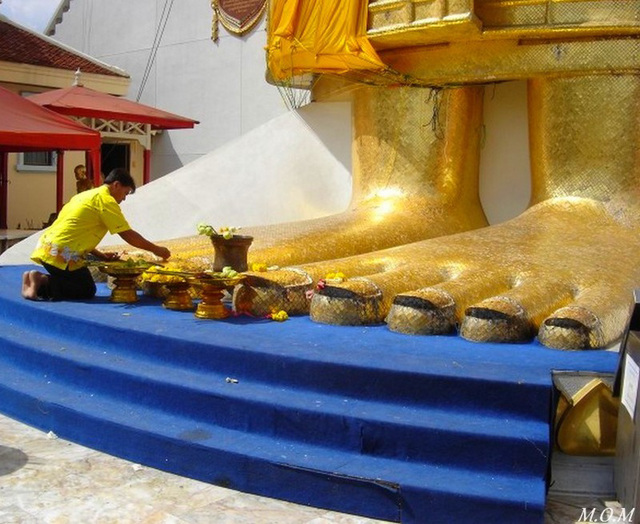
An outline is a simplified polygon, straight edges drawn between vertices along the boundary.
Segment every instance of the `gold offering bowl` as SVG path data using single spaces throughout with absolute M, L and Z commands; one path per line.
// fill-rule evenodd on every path
M 191 286 L 190 279 L 195 276 L 195 273 L 178 269 L 163 268 L 158 266 L 153 266 L 142 276 L 142 287 L 146 294 L 163 299 L 163 307 L 167 309 L 182 311 L 192 310 L 194 306 L 190 290 Z M 153 281 L 149 280 L 145 280 L 145 277 L 154 276 L 160 276 L 161 280 Z
M 198 305 L 195 312 L 195 317 L 203 319 L 221 319 L 226 318 L 231 315 L 227 308 L 222 304 L 225 289 L 231 291 L 244 277 L 244 275 L 237 275 L 232 277 L 228 277 L 203 275 L 199 275 L 191 280 L 192 284 L 200 290 L 201 296 L 201 300 Z
M 191 283 L 186 280 L 182 281 L 168 282 L 163 285 L 168 289 L 168 293 L 163 302 L 163 307 L 167 309 L 182 311 L 194 310 L 194 305 L 190 291 Z
M 165 299 L 168 295 L 169 291 L 164 282 L 155 282 L 144 280 L 144 275 L 142 275 L 140 286 L 143 292 L 143 294 L 149 297 L 161 299 Z
M 123 303 L 132 303 L 138 301 L 137 290 L 137 278 L 152 264 L 146 265 L 132 265 L 125 262 L 119 261 L 117 262 L 108 262 L 97 264 L 96 267 L 101 271 L 114 279 L 110 299 L 112 302 Z

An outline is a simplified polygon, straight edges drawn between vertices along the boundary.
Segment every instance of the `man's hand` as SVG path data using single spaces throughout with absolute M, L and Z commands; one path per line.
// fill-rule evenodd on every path
M 152 252 L 157 256 L 161 258 L 166 260 L 167 259 L 171 256 L 170 250 L 168 248 L 161 246 L 156 246 L 156 248 Z
M 120 256 L 118 253 L 114 252 L 102 252 L 96 249 L 95 249 L 91 251 L 91 254 L 98 259 L 104 261 L 115 261 L 120 260 Z
M 171 255 L 170 251 L 165 247 L 157 245 L 146 239 L 136 231 L 130 229 L 119 233 L 120 237 L 128 243 L 138 248 L 146 250 L 163 259 L 168 259 Z
M 102 259 L 105 261 L 115 261 L 120 260 L 120 256 L 118 253 L 114 252 L 108 252 L 106 253 L 102 253 Z

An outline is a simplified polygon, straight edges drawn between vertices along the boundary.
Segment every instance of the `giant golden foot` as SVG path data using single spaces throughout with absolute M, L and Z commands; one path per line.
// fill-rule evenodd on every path
M 637 180 L 640 170 L 637 152 L 640 78 L 631 75 L 531 80 L 529 88 L 530 125 L 533 179 L 532 200 L 535 205 L 518 218 L 504 224 L 361 255 L 305 265 L 295 269 L 251 275 L 235 298 L 237 308 L 261 311 L 273 307 L 291 309 L 295 314 L 309 309 L 313 320 L 338 324 L 381 323 L 386 317 L 391 329 L 407 333 L 442 333 L 451 331 L 459 323 L 462 336 L 477 341 L 521 341 L 537 334 L 544 345 L 565 349 L 605 347 L 621 335 L 631 304 L 631 291 L 640 281 L 640 272 L 636 262 L 640 254 Z M 348 276 L 345 282 L 326 282 L 318 288 L 310 301 L 308 292 L 314 282 L 337 270 Z
M 477 341 L 515 342 L 529 340 L 537 333 L 541 342 L 549 347 L 572 349 L 603 347 L 618 338 L 624 328 L 632 301 L 632 289 L 640 283 L 640 238 L 637 231 L 614 220 L 602 203 L 587 199 L 566 197 L 546 201 L 532 208 L 516 219 L 500 225 L 385 250 L 365 256 L 351 257 L 272 272 L 251 274 L 248 285 L 238 290 L 235 300 L 238 308 L 263 313 L 274 307 L 304 313 L 310 305 L 311 318 L 319 322 L 347 325 L 377 323 L 386 320 L 392 330 L 413 334 L 450 334 L 459 324 L 462 337 Z M 308 291 L 329 272 L 345 273 L 345 282 L 322 282 L 310 301 Z
M 439 268 L 441 276 L 422 288 L 396 295 L 390 308 L 387 319 L 390 329 L 406 333 L 433 334 L 452 332 L 457 324 L 464 338 L 477 341 L 525 341 L 537 334 L 543 345 L 562 349 L 601 348 L 618 338 L 625 326 L 632 300 L 632 290 L 640 281 L 640 271 L 636 265 L 628 262 L 640 256 L 640 245 L 636 231 L 615 221 L 601 203 L 590 200 L 575 198 L 559 198 L 539 204 L 513 221 L 469 235 L 461 234 L 444 242 L 426 243 L 421 247 L 431 250 L 431 270 Z
M 483 87 L 471 87 L 434 91 L 424 88 L 382 88 L 359 86 L 353 92 L 354 137 L 353 142 L 353 193 L 350 208 L 342 213 L 318 219 L 254 228 L 244 228 L 241 233 L 254 236 L 249 255 L 250 267 L 253 262 L 282 266 L 318 261 L 369 252 L 407 243 L 482 227 L 487 224 L 478 196 L 478 176 L 479 154 L 482 129 Z M 190 237 L 166 242 L 174 255 L 185 257 L 210 256 L 213 248 L 205 237 Z

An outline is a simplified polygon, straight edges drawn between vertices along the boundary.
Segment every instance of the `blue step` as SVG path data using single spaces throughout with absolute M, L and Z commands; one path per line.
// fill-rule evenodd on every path
M 103 295 L 101 303 L 92 303 L 91 308 L 81 307 L 82 315 L 62 313 L 59 304 L 42 302 L 36 303 L 11 301 L 5 306 L 0 293 L 0 319 L 3 311 L 10 312 L 12 322 L 21 324 L 33 331 L 46 329 L 49 334 L 64 337 L 71 333 L 79 343 L 95 344 L 119 354 L 133 353 L 138 358 L 167 361 L 177 368 L 217 370 L 222 374 L 320 391 L 329 390 L 337 394 L 405 404 L 462 405 L 475 412 L 534 418 L 546 422 L 550 379 L 548 373 L 540 374 L 540 365 L 531 366 L 523 352 L 493 359 L 490 351 L 476 350 L 480 346 L 469 343 L 476 351 L 463 353 L 453 360 L 451 354 L 462 341 L 455 337 L 412 337 L 393 333 L 381 327 L 348 328 L 314 324 L 307 317 L 290 319 L 286 326 L 269 321 L 237 319 L 227 322 L 200 321 L 187 314 L 158 310 L 158 301 L 143 298 L 136 306 L 110 304 Z M 104 307 L 109 311 L 110 329 L 104 330 Z M 153 334 L 153 352 L 139 351 L 147 345 Z M 40 322 L 38 312 L 47 314 L 48 322 Z M 152 307 L 153 315 L 142 315 L 147 306 Z M 160 312 L 168 313 L 160 322 L 157 317 Z M 521 358 L 520 365 L 513 365 L 514 357 Z M 126 336 L 127 344 L 122 344 L 122 336 Z M 425 346 L 427 340 L 433 344 Z
M 250 428 L 253 433 L 274 434 L 283 439 L 299 439 L 380 456 L 399 456 L 406 460 L 424 460 L 460 465 L 472 463 L 482 469 L 513 472 L 535 470 L 542 476 L 547 468 L 546 454 L 527 454 L 532 444 L 542 450 L 547 447 L 548 427 L 544 422 L 488 415 L 480 416 L 473 412 L 445 410 L 427 406 L 392 405 L 368 400 L 245 380 L 234 383 L 215 371 L 177 370 L 162 362 L 140 361 L 129 355 L 117 355 L 98 347 L 79 346 L 67 338 L 56 338 L 33 332 L 25 344 L 24 331 L 0 321 L 0 330 L 5 346 L 0 360 L 77 388 L 88 388 L 106 395 L 112 394 L 147 405 L 161 405 L 167 412 L 178 408 L 184 415 L 235 429 Z M 520 436 L 527 433 L 531 440 L 523 441 Z
M 512 522 L 540 522 L 545 485 L 543 479 L 527 476 L 499 475 L 422 463 L 415 463 L 346 452 L 330 448 L 229 429 L 146 406 L 136 405 L 97 393 L 68 388 L 42 375 L 34 376 L 22 369 L 5 366 L 8 377 L 2 377 L 0 392 L 7 413 L 45 431 L 52 431 L 61 437 L 134 461 L 182 475 L 234 489 L 280 498 L 284 492 L 290 501 L 349 512 L 390 521 L 423 522 L 424 515 L 448 515 L 452 522 L 466 522 L 470 515 Z
M 87 303 L 29 302 L 19 296 L 20 276 L 25 267 L 0 267 L 0 411 L 59 436 L 133 461 L 235 489 L 349 513 L 397 522 L 430 522 L 429 515 L 446 516 L 448 522 L 489 521 L 542 522 L 550 448 L 549 439 L 552 404 L 551 370 L 614 371 L 618 356 L 602 351 L 580 353 L 552 351 L 535 343 L 511 345 L 475 344 L 453 337 L 413 337 L 390 332 L 383 326 L 349 328 L 315 324 L 304 316 L 281 323 L 246 317 L 217 321 L 198 320 L 191 314 L 164 310 L 156 300 L 143 297 L 134 305 L 113 304 L 108 300 L 109 290 L 100 283 L 98 297 Z

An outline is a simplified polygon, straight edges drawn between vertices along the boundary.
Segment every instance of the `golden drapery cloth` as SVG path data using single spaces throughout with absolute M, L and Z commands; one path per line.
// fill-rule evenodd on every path
M 387 69 L 366 37 L 368 0 L 350 0 L 346 3 L 342 0 L 270 0 L 269 11 L 267 50 L 267 64 L 272 77 L 277 80 L 285 80 L 308 73 L 331 73 L 338 74 L 356 71 L 382 71 Z

